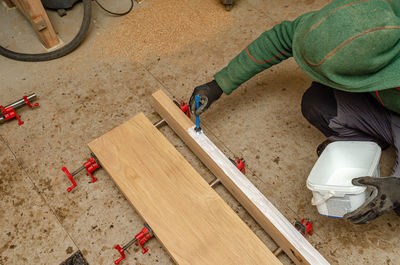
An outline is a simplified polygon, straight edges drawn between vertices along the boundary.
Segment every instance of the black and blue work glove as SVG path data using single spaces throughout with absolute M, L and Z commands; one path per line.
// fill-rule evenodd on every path
M 210 82 L 196 87 L 193 92 L 189 101 L 189 106 L 192 114 L 199 115 L 209 108 L 211 104 L 220 98 L 223 92 L 215 80 L 214 80 Z M 195 97 L 196 95 L 200 95 L 200 102 L 199 107 L 195 112 Z
M 356 224 L 365 224 L 378 217 L 394 209 L 399 213 L 400 199 L 400 178 L 394 177 L 384 177 L 380 178 L 368 177 L 360 177 L 352 180 L 353 185 L 360 186 L 365 186 L 371 190 L 371 194 L 363 204 L 357 209 L 352 212 L 346 214 L 344 218 Z

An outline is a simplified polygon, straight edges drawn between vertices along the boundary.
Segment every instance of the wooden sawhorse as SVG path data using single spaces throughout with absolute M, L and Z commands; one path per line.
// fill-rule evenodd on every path
M 59 44 L 59 40 L 57 36 L 45 10 L 40 0 L 3 0 L 9 8 L 16 6 L 29 21 L 32 25 L 42 44 L 48 49 L 49 49 Z

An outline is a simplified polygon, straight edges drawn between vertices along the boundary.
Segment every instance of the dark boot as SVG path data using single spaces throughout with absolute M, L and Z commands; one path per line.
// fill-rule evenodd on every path
M 319 157 L 328 145 L 333 142 L 334 141 L 332 141 L 328 139 L 326 140 L 319 145 L 316 150 L 317 156 Z
M 394 209 L 395 213 L 399 216 L 400 216 L 400 207 L 398 207 Z
M 235 0 L 221 0 L 221 3 L 224 4 L 227 11 L 230 11 L 232 8 Z

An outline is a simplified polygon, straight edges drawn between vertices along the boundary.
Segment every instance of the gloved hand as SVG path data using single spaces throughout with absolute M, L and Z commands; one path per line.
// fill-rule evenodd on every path
M 208 109 L 213 102 L 219 99 L 223 92 L 215 80 L 214 80 L 210 82 L 196 87 L 193 92 L 189 101 L 189 106 L 192 114 L 199 115 L 203 113 L 204 111 Z M 199 108 L 198 108 L 195 113 L 195 97 L 196 95 L 200 95 L 200 101 Z
M 400 206 L 400 179 L 396 177 L 384 177 L 380 178 L 368 177 L 363 177 L 359 178 L 356 178 L 352 180 L 353 185 L 360 186 L 365 186 L 369 187 L 373 191 L 369 198 L 357 209 L 352 212 L 346 214 L 344 218 L 356 224 L 364 224 Z

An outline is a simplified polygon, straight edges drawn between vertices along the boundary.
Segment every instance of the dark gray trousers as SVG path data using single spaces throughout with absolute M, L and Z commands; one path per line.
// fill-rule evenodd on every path
M 313 82 L 310 88 L 304 94 L 302 100 L 302 110 L 303 116 L 329 139 L 335 141 L 373 141 L 380 145 L 382 149 L 386 149 L 391 145 L 395 147 L 396 151 L 396 164 L 392 173 L 393 176 L 400 177 L 399 155 L 400 145 L 400 115 L 388 110 L 377 102 L 369 93 L 353 93 L 341 91 L 331 88 L 316 82 Z

